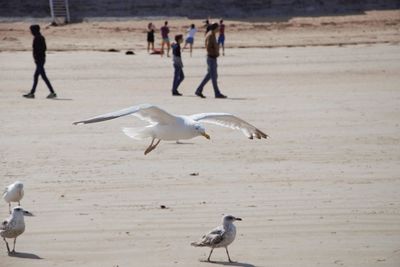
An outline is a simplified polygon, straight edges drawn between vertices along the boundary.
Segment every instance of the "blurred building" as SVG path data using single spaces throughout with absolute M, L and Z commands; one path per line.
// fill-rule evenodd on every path
M 323 15 L 356 14 L 371 10 L 400 9 L 400 0 L 204 0 L 200 1 L 186 0 L 69 0 L 69 9 L 72 20 L 79 20 L 88 17 L 123 17 L 146 16 L 174 16 L 194 18 L 203 18 L 209 16 L 215 17 L 236 18 L 241 18 L 275 16 L 308 16 Z M 50 17 L 51 15 L 49 0 L 0 0 L 0 17 Z

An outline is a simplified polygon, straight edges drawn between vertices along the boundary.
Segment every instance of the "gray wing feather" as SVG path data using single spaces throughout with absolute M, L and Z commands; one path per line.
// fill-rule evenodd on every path
M 4 220 L 0 226 L 0 230 L 6 230 L 9 222 L 8 220 Z
M 210 123 L 229 128 L 241 130 L 244 135 L 251 139 L 255 137 L 259 139 L 268 137 L 269 136 L 249 123 L 231 114 L 227 113 L 199 113 L 201 114 L 196 114 L 189 116 L 194 120 L 199 122 Z
M 224 230 L 214 229 L 216 230 L 214 230 L 203 236 L 203 237 L 200 243 L 205 246 L 214 246 L 218 244 L 223 240 L 225 232 Z
M 78 124 L 82 124 L 95 123 L 103 121 L 111 120 L 117 118 L 128 115 L 133 115 L 139 118 L 139 119 L 147 121 L 154 124 L 156 123 L 165 124 L 176 122 L 176 117 L 173 115 L 161 109 L 156 106 L 148 104 L 144 104 L 140 105 L 134 106 L 117 111 L 108 113 L 84 120 L 72 123 L 76 125 Z

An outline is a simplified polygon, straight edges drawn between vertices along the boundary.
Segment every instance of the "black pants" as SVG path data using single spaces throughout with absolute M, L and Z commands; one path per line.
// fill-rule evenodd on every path
M 36 69 L 34 74 L 34 78 L 33 85 L 31 91 L 32 95 L 33 94 L 35 93 L 39 75 L 41 75 L 42 78 L 46 84 L 51 93 L 54 93 L 53 87 L 52 86 L 46 75 L 44 67 L 45 62 L 44 61 L 42 62 L 35 62 L 36 64 Z

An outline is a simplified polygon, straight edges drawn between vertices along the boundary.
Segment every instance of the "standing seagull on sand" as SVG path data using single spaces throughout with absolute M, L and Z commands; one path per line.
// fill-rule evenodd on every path
M 154 105 L 146 104 L 142 104 L 117 111 L 101 115 L 85 120 L 75 122 L 72 124 L 83 124 L 94 123 L 113 119 L 128 115 L 133 115 L 150 123 L 148 126 L 140 128 L 122 128 L 123 132 L 128 136 L 134 139 L 141 140 L 148 137 L 152 138 L 151 143 L 144 153 L 146 155 L 157 147 L 161 140 L 174 141 L 193 138 L 201 135 L 210 140 L 210 136 L 205 132 L 205 127 L 199 123 L 210 123 L 234 129 L 239 129 L 246 136 L 250 139 L 256 138 L 261 139 L 269 136 L 247 122 L 229 113 L 207 113 L 195 114 L 187 116 L 181 115 L 174 115 L 167 112 Z
M 15 253 L 15 246 L 17 237 L 22 234 L 25 230 L 25 227 L 24 216 L 33 216 L 33 214 L 29 212 L 24 210 L 22 207 L 18 206 L 14 208 L 13 209 L 12 213 L 8 219 L 4 220 L 0 226 L 0 235 L 3 239 L 5 241 L 8 253 Z M 10 250 L 8 242 L 7 243 L 6 238 L 10 238 L 8 239 L 14 238 L 13 249 L 11 252 Z
M 8 204 L 9 202 L 9 212 L 11 215 L 11 202 L 18 202 L 18 205 L 20 205 L 20 202 L 24 195 L 23 184 L 22 182 L 18 181 L 17 181 L 12 184 L 6 187 L 4 192 L 3 194 L 3 198 Z
M 227 215 L 222 218 L 222 224 L 203 236 L 201 240 L 197 242 L 192 242 L 191 245 L 197 247 L 210 247 L 211 249 L 210 253 L 207 259 L 208 262 L 215 247 L 216 248 L 225 247 L 229 262 L 232 262 L 229 255 L 228 249 L 227 247 L 235 240 L 236 232 L 236 228 L 233 222 L 236 221 L 240 221 L 243 219 L 235 217 L 231 215 Z

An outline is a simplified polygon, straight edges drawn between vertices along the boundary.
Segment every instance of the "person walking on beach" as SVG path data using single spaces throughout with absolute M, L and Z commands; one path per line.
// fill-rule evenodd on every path
M 204 23 L 203 27 L 205 28 L 205 33 L 204 35 L 205 37 L 210 30 L 210 27 L 211 25 L 209 21 L 209 18 L 205 20 Z
M 150 22 L 148 25 L 147 30 L 147 50 L 148 54 L 150 51 L 150 47 L 151 47 L 151 51 L 154 51 L 154 42 L 155 40 L 154 35 L 155 29 L 154 25 Z
M 194 24 L 191 24 L 191 25 L 187 32 L 188 32 L 187 37 L 185 41 L 185 44 L 182 50 L 183 51 L 186 47 L 188 43 L 190 47 L 190 56 L 192 56 L 192 50 L 194 41 L 194 37 L 197 31 Z
M 211 79 L 215 95 L 215 98 L 227 98 L 227 96 L 223 95 L 220 91 L 218 87 L 217 78 L 218 78 L 217 71 L 217 59 L 219 55 L 219 47 L 217 43 L 216 36 L 217 31 L 218 33 L 218 23 L 215 23 L 210 26 L 210 31 L 206 37 L 205 44 L 207 51 L 207 60 L 208 70 L 203 80 L 194 94 L 202 98 L 206 98 L 202 93 L 204 87 L 207 82 Z
M 163 27 L 161 27 L 162 45 L 161 46 L 161 56 L 163 56 L 164 52 L 164 46 L 167 45 L 167 57 L 169 57 L 170 46 L 170 42 L 169 37 L 168 35 L 170 31 L 168 25 L 168 21 L 165 21 Z
M 34 75 L 34 79 L 32 88 L 30 93 L 23 95 L 23 97 L 28 98 L 35 98 L 35 93 L 38 81 L 39 74 L 45 82 L 47 86 L 51 93 L 46 97 L 50 99 L 52 98 L 56 98 L 57 96 L 49 80 L 48 79 L 44 68 L 46 55 L 46 48 L 47 50 L 45 39 L 40 32 L 40 25 L 30 25 L 30 31 L 34 37 L 33 42 L 33 57 L 36 65 L 36 69 Z
M 181 96 L 182 94 L 178 92 L 178 88 L 181 82 L 184 80 L 183 65 L 181 57 L 181 49 L 180 45 L 183 41 L 183 35 L 180 34 L 175 36 L 175 39 L 176 43 L 172 44 L 173 57 L 174 75 L 172 90 L 172 95 L 175 96 Z
M 218 42 L 219 48 L 222 48 L 222 53 L 223 57 L 225 55 L 224 52 L 225 33 L 225 23 L 224 25 L 222 18 L 220 21 L 219 29 L 219 33 Z

